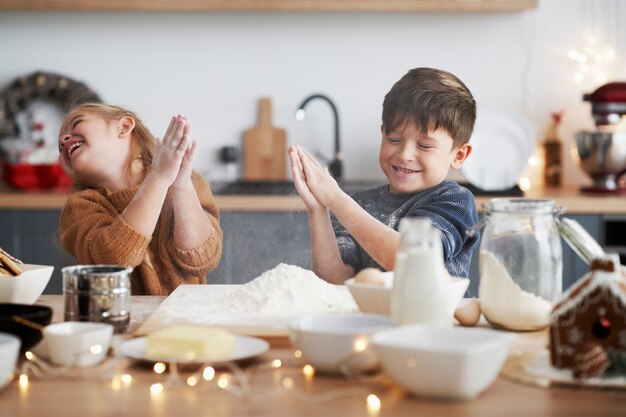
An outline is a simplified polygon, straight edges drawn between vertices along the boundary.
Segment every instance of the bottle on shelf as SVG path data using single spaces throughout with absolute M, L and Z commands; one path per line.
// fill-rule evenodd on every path
M 562 161 L 562 141 L 560 137 L 559 130 L 563 114 L 562 110 L 561 112 L 551 112 L 551 118 L 552 120 L 546 131 L 545 137 L 543 142 L 544 154 L 544 185 L 549 188 L 560 187 L 562 183 L 562 172 L 563 168 Z

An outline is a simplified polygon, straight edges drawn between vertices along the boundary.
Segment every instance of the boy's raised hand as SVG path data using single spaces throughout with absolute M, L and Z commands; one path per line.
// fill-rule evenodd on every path
M 297 147 L 297 151 L 306 183 L 310 191 L 319 203 L 328 208 L 332 201 L 333 197 L 338 192 L 342 192 L 334 178 L 330 174 L 327 168 L 321 164 L 305 149 L 301 147 Z
M 187 122 L 184 117 L 179 115 L 173 117 L 162 140 L 157 140 L 157 143 L 152 165 L 152 174 L 157 176 L 165 181 L 168 187 L 176 180 L 180 172 L 182 160 L 188 150 L 189 135 L 185 135 L 185 126 Z
M 288 146 L 288 153 L 290 160 L 293 179 L 295 188 L 309 211 L 322 210 L 326 209 L 316 198 L 309 188 L 304 172 L 300 157 L 297 148 L 293 146 Z

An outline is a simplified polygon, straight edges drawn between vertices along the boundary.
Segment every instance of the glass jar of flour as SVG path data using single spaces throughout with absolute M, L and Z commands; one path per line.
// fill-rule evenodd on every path
M 484 218 L 485 228 L 482 235 L 479 257 L 479 271 L 480 275 L 479 294 L 481 310 L 486 319 L 494 326 L 512 330 L 535 330 L 548 326 L 552 303 L 560 298 L 562 290 L 562 249 L 556 217 L 563 210 L 556 208 L 553 200 L 513 199 L 495 198 L 485 207 Z

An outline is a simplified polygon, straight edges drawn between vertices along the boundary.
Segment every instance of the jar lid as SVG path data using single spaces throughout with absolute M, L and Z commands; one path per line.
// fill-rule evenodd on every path
M 567 218 L 559 218 L 557 221 L 559 231 L 561 235 L 571 248 L 589 265 L 593 259 L 606 257 L 606 253 L 594 238 L 575 220 Z
M 553 214 L 555 211 L 555 204 L 554 200 L 542 199 L 510 198 L 495 198 L 490 200 L 486 208 L 488 212 L 519 212 L 526 213 L 549 214 Z

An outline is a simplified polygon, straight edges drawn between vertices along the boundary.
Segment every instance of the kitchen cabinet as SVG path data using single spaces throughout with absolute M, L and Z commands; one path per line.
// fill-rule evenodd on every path
M 207 275 L 207 282 L 214 284 L 243 284 L 255 278 L 264 272 L 273 268 L 281 263 L 296 265 L 307 269 L 311 269 L 311 250 L 308 217 L 306 212 L 289 211 L 277 212 L 223 211 L 220 215 L 220 222 L 224 236 L 222 259 L 218 267 Z
M 270 12 L 274 11 L 283 12 L 505 12 L 520 11 L 537 7 L 538 0 L 253 0 L 132 0 L 0 0 L 0 9 L 23 10 L 72 10 L 95 11 L 173 11 L 242 12 L 257 11 Z
M 48 294 L 62 294 L 62 280 L 61 269 L 66 266 L 75 264 L 75 260 L 61 248 L 58 236 L 58 229 L 60 209 L 30 210 L 10 209 L 8 210 L 0 210 L 0 246 L 19 259 L 27 263 L 50 265 L 54 266 L 53 274 L 44 292 Z
M 311 269 L 311 258 L 310 233 L 307 213 L 300 211 L 222 211 L 220 220 L 224 234 L 223 255 L 219 266 L 207 275 L 207 282 L 213 284 L 244 284 L 281 263 L 296 265 L 306 269 Z M 55 209 L 33 210 L 7 209 L 0 211 L 0 245 L 15 256 L 30 263 L 53 265 L 55 269 L 49 284 L 44 292 L 48 294 L 60 294 L 62 290 L 61 268 L 75 264 L 75 260 L 63 250 L 58 242 L 58 221 L 61 210 Z M 567 288 L 588 271 L 588 267 L 563 240 L 563 289 Z M 603 216 L 599 214 L 566 215 L 579 222 L 595 238 L 601 242 Z M 471 296 L 478 296 L 478 248 L 474 254 L 471 267 L 469 292 Z

